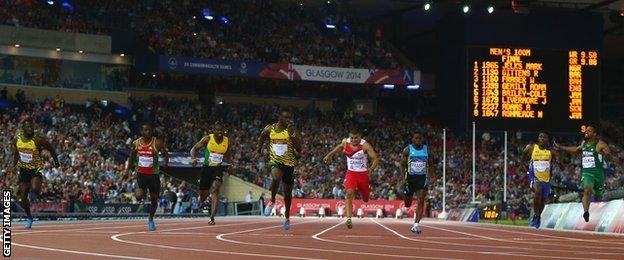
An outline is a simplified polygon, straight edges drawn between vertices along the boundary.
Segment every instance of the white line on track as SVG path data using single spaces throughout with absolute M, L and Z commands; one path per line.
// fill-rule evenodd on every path
M 287 259 L 315 260 L 320 260 L 320 259 L 297 257 L 286 256 L 266 254 L 248 253 L 227 251 L 213 250 L 193 248 L 189 248 L 177 246 L 170 246 L 158 244 L 152 244 L 133 241 L 120 239 L 119 237 L 124 236 L 145 233 L 147 232 L 131 232 L 129 233 L 118 234 L 110 237 L 112 240 L 123 243 L 138 245 L 148 247 L 153 247 L 166 249 L 173 250 L 180 250 L 200 252 L 215 253 L 231 255 L 236 255 L 256 257 L 278 258 Z M 257 220 L 252 222 L 246 222 L 233 224 L 229 224 L 214 226 L 207 226 L 188 228 L 186 229 L 195 229 L 236 225 L 257 224 Z M 183 229 L 170 229 L 162 231 L 172 231 L 181 230 Z
M 517 231 L 510 230 L 506 230 L 505 228 L 496 229 L 492 228 L 481 227 L 474 225 L 467 225 L 462 227 L 464 227 L 477 229 L 494 231 L 507 233 L 518 234 L 530 235 L 535 236 L 544 237 L 574 241 L 585 242 L 604 244 L 619 245 L 624 245 L 624 243 L 610 242 L 601 241 L 590 239 L 585 239 L 566 237 L 557 236 L 542 234 L 533 233 Z M 611 249 L 615 249 L 612 247 L 588 247 L 584 245 L 583 247 L 588 248 Z M 566 246 L 576 246 L 574 245 L 563 245 Z M 624 248 L 620 249 L 624 251 Z
M 450 232 L 484 239 L 506 243 L 530 244 L 537 245 L 545 245 L 544 243 L 535 243 L 502 239 L 479 235 L 465 232 L 447 229 L 439 227 L 435 227 L 429 224 L 427 225 L 422 225 L 430 228 Z M 580 245 L 575 246 L 581 251 L 567 250 L 545 249 L 530 248 L 534 251 L 559 252 L 566 253 L 579 252 L 582 254 L 592 254 L 615 255 L 621 255 L 621 253 L 608 253 L 588 252 L 584 249 L 587 247 L 580 248 L 579 249 Z M 559 257 L 557 256 L 528 255 L 521 255 L 526 256 L 546 258 L 572 259 L 584 260 L 588 258 Z M 385 227 L 384 225 L 373 220 L 377 223 Z M 503 248 L 503 246 L 495 246 L 499 248 Z M 387 229 L 394 233 L 394 231 L 388 228 Z M 411 241 L 412 239 L 407 238 Z M 473 244 L 469 246 L 474 246 Z M 405 236 L 399 235 L 403 237 Z M 547 245 L 551 244 L 546 244 Z
M 129 259 L 142 260 L 155 260 L 152 258 L 147 258 L 128 256 L 118 255 L 106 254 L 89 252 L 81 251 L 68 250 L 55 248 L 43 247 L 24 244 L 16 243 L 14 241 L 13 245 L 14 245 L 27 248 L 49 251 L 67 253 L 83 255 L 84 255 L 113 258 Z
M 561 229 L 545 228 L 541 228 L 541 230 L 551 231 L 552 232 L 573 233 L 589 235 L 594 235 L 608 237 L 624 237 L 624 233 L 602 232 L 596 231 L 574 230 Z M 463 222 L 461 223 L 470 226 L 482 226 L 501 227 L 501 225 L 499 224 L 485 223 Z M 513 226 L 509 225 L 504 227 L 507 229 L 511 229 L 532 230 L 536 229 L 532 227 L 522 226 Z M 457 221 L 432 221 L 436 223 L 452 225 L 457 225 L 453 222 Z
M 239 244 L 260 246 L 265 247 L 282 248 L 286 249 L 303 250 L 319 252 L 328 252 L 348 254 L 364 255 L 368 255 L 382 257 L 408 258 L 417 259 L 451 259 L 449 258 L 441 258 L 421 257 L 401 255 L 385 254 L 371 253 L 369 252 L 337 250 L 333 249 L 295 246 L 277 245 L 260 243 L 246 242 L 239 241 L 223 238 L 225 236 L 233 235 L 275 228 L 282 227 L 281 226 L 272 226 L 241 231 L 223 234 L 217 236 L 217 239 L 228 242 Z M 302 224 L 320 221 L 316 220 L 314 221 L 308 221 L 295 224 Z M 337 226 L 343 223 L 339 223 L 333 227 Z
M 330 227 L 315 234 L 311 237 L 317 240 L 333 244 L 342 244 L 355 245 L 371 247 L 382 247 L 386 248 L 405 249 L 415 249 L 417 248 L 409 247 L 392 246 L 386 245 L 369 244 L 363 243 L 356 243 L 339 241 L 320 238 L 319 236 L 333 229 L 338 226 L 344 224 L 340 222 L 335 225 Z M 425 257 L 418 257 L 414 256 L 415 258 L 430 259 L 463 259 L 461 258 L 447 258 Z

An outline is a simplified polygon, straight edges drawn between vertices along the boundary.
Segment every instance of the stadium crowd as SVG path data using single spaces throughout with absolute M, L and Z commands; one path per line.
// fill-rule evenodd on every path
M 297 2 L 285 3 L 269 0 L 204 1 L 194 0 L 177 1 L 173 0 L 155 1 L 120 0 L 104 1 L 87 0 L 66 4 L 60 1 L 2 0 L 0 7 L 0 23 L 21 27 L 28 27 L 73 32 L 97 34 L 112 34 L 112 28 L 130 28 L 143 39 L 148 46 L 158 53 L 251 61 L 276 62 L 338 67 L 387 68 L 397 68 L 401 65 L 385 45 L 380 36 L 381 30 L 368 30 L 363 23 L 352 18 L 335 14 L 328 17 L 321 7 L 301 6 Z M 332 29 L 325 28 L 328 18 L 336 28 Z
M 30 101 L 18 93 L 14 108 L 1 110 L 0 131 L 3 187 L 15 187 L 17 175 L 12 171 L 11 143 L 18 130 L 18 122 L 29 115 L 38 123 L 39 132 L 55 144 L 62 166 L 57 169 L 46 164 L 43 172 L 47 179 L 43 200 L 131 202 L 135 183 L 123 170 L 129 144 L 136 136 L 141 122 L 154 122 L 158 127 L 155 133 L 165 139 L 170 151 L 189 151 L 193 144 L 218 120 L 223 122 L 230 138 L 235 174 L 245 180 L 266 188 L 269 184 L 267 153 L 255 154 L 257 136 L 265 125 L 275 122 L 280 107 L 248 105 L 207 105 L 203 103 L 181 100 L 175 101 L 160 97 L 144 100 L 131 99 L 128 103 L 130 114 L 123 118 L 94 100 L 83 106 L 69 106 L 59 97 L 36 102 Z M 403 113 L 381 113 L 374 116 L 358 115 L 349 110 L 338 113 L 324 113 L 312 106 L 296 111 L 295 119 L 303 135 L 304 149 L 298 160 L 295 197 L 316 198 L 344 198 L 342 184 L 345 168 L 344 158 L 336 157 L 329 165 L 322 162 L 323 155 L 347 135 L 350 127 L 355 123 L 363 132 L 363 137 L 373 145 L 381 157 L 380 167 L 371 175 L 372 199 L 397 199 L 401 197 L 401 175 L 398 171 L 400 152 L 415 131 L 423 132 L 430 148 L 432 177 L 429 192 L 430 204 L 433 209 L 441 209 L 442 183 L 441 135 L 442 127 L 434 121 L 417 119 L 412 115 Z M 476 179 L 477 201 L 500 201 L 503 184 L 503 158 L 501 133 L 479 133 L 477 146 Z M 447 207 L 456 207 L 471 201 L 471 140 L 465 136 L 455 136 L 449 130 L 447 148 Z M 509 138 L 508 162 L 509 176 L 509 200 L 524 206 L 529 204 L 532 194 L 528 187 L 525 162 L 520 162 L 520 152 L 529 141 L 536 139 L 534 134 L 512 133 Z M 553 185 L 577 191 L 580 178 L 580 158 L 565 156 L 553 168 Z M 624 183 L 624 159 L 621 147 L 609 141 L 614 156 L 610 158 L 606 184 L 608 190 L 620 188 Z M 171 194 L 194 190 L 193 185 L 179 182 L 163 174 L 163 193 L 173 200 Z M 558 143 L 578 143 L 581 136 L 557 136 Z M 189 201 L 192 195 L 182 196 L 180 200 Z M 602 136 L 610 141 L 611 136 Z

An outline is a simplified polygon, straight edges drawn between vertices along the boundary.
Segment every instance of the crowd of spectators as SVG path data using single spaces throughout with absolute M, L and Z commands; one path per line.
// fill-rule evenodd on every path
M 24 101 L 14 108 L 2 111 L 0 132 L 2 167 L 2 183 L 4 187 L 16 186 L 16 175 L 11 169 L 11 143 L 18 130 L 18 122 L 29 115 L 37 122 L 38 132 L 55 144 L 62 167 L 54 168 L 47 163 L 43 171 L 47 180 L 43 198 L 54 201 L 60 199 L 81 200 L 85 197 L 100 201 L 116 202 L 133 200 L 130 195 L 135 187 L 134 180 L 123 171 L 129 145 L 141 122 L 149 121 L 157 124 L 156 134 L 165 140 L 171 151 L 189 151 L 193 144 L 201 138 L 216 120 L 223 122 L 230 140 L 235 174 L 245 180 L 267 188 L 270 182 L 267 151 L 262 154 L 255 154 L 257 137 L 264 126 L 274 122 L 281 108 L 276 106 L 236 105 L 206 105 L 195 101 L 181 100 L 175 101 L 160 97 L 144 100 L 131 99 L 128 103 L 130 114 L 121 118 L 92 100 L 85 107 L 66 106 L 60 97 L 36 102 Z M 322 161 L 323 156 L 347 135 L 349 127 L 356 124 L 362 129 L 364 138 L 373 145 L 382 158 L 378 170 L 370 174 L 373 199 L 400 199 L 402 175 L 398 171 L 401 151 L 415 131 L 423 133 L 430 150 L 431 163 L 430 168 L 431 174 L 429 196 L 432 209 L 441 209 L 442 183 L 442 126 L 435 121 L 421 119 L 406 113 L 380 113 L 376 115 L 359 115 L 348 110 L 342 113 L 322 112 L 312 106 L 296 111 L 295 121 L 303 136 L 304 148 L 299 156 L 296 171 L 295 197 L 316 198 L 344 198 L 342 184 L 345 168 L 344 158 L 338 156 L 328 165 Z M 502 195 L 504 163 L 502 137 L 501 133 L 479 133 L 476 148 L 476 200 L 481 201 L 500 201 Z M 472 201 L 471 140 L 463 135 L 455 135 L 448 130 L 447 147 L 447 207 L 453 208 Z M 517 132 L 509 135 L 508 164 L 508 200 L 528 206 L 531 197 L 526 170 L 527 162 L 520 162 L 520 153 L 527 143 L 536 139 L 534 134 Z M 553 184 L 567 192 L 578 190 L 580 179 L 580 158 L 564 154 L 562 160 L 553 165 Z M 609 141 L 613 156 L 608 161 L 606 184 L 608 190 L 621 188 L 624 183 L 624 154 L 619 144 L 610 141 L 610 136 L 602 136 Z M 174 184 L 172 179 L 163 174 L 163 192 L 179 193 L 179 189 L 191 189 L 192 185 L 184 183 Z M 559 142 L 578 145 L 581 135 L 557 136 Z M 610 127 L 622 128 L 606 124 Z
M 302 6 L 296 2 L 279 2 L 271 0 L 240 0 L 226 1 L 174 0 L 152 1 L 123 0 L 101 1 L 89 0 L 74 2 L 64 6 L 60 1 L 44 1 L 22 0 L 2 0 L 3 4 L 0 8 L 1 23 L 17 26 L 49 29 L 72 32 L 103 34 L 110 34 L 113 27 L 132 28 L 155 52 L 178 55 L 251 61 L 277 62 L 338 67 L 386 68 L 399 68 L 401 65 L 378 36 L 380 32 L 366 29 L 364 24 L 345 15 L 328 14 L 323 8 L 312 6 Z M 326 19 L 330 19 L 337 28 L 331 29 L 325 28 Z M 210 21 L 204 17 L 208 14 L 213 17 Z

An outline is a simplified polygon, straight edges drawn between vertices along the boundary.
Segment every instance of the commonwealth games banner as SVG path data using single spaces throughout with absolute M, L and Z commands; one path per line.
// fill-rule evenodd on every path
M 354 68 L 327 67 L 278 63 L 266 63 L 211 59 L 179 56 L 161 55 L 159 58 L 159 67 L 160 71 L 178 72 L 192 74 L 222 75 L 233 76 L 254 77 L 280 79 L 287 80 L 296 80 L 330 82 L 362 84 L 384 84 L 405 85 L 420 84 L 420 71 L 416 70 L 393 70 Z

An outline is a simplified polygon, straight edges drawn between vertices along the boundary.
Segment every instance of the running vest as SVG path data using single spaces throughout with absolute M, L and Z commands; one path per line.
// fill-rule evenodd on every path
M 141 144 L 142 138 L 137 140 L 136 143 L 137 157 L 138 155 L 137 171 L 138 173 L 151 175 L 152 174 L 159 174 L 158 151 L 155 146 L 155 142 L 156 138 L 152 137 L 151 142 L 145 145 Z
M 224 155 L 227 151 L 229 146 L 229 141 L 228 137 L 223 136 L 223 139 L 221 143 L 217 143 L 216 139 L 214 134 L 210 134 L 208 143 L 207 143 L 205 152 L 204 165 L 209 166 L 220 166 L 223 161 Z
M 530 170 L 532 170 L 535 177 L 538 181 L 547 183 L 550 182 L 551 176 L 551 164 L 552 154 L 549 149 L 541 149 L 537 144 L 533 146 L 533 150 L 531 156 L 531 161 Z
M 358 173 L 368 173 L 368 159 L 367 155 L 363 149 L 363 145 L 366 141 L 362 139 L 355 149 L 351 145 L 351 140 L 352 139 L 348 138 L 344 146 L 344 152 L 346 156 L 347 162 L 347 172 Z
M 37 146 L 34 138 L 26 141 L 21 135 L 18 135 L 16 143 L 18 155 L 19 159 L 17 163 L 17 166 L 22 169 L 39 169 L 43 167 L 43 161 L 40 154 L 40 151 Z
M 291 136 L 287 129 L 284 129 L 280 131 L 276 131 L 276 124 L 271 126 L 269 137 L 270 139 L 270 162 L 274 164 L 282 164 L 288 166 L 295 166 L 295 156 L 292 143 Z
M 598 140 L 592 144 L 587 143 L 589 142 L 584 142 L 582 146 L 582 173 L 603 174 L 604 169 L 603 168 L 603 160 L 602 155 L 597 152 L 597 146 Z
M 427 166 L 428 158 L 428 149 L 427 145 L 423 145 L 423 146 L 420 150 L 416 148 L 413 144 L 408 144 L 409 154 L 408 163 L 407 167 L 408 171 L 407 170 L 408 177 L 418 175 L 426 175 L 428 170 L 428 164 Z

